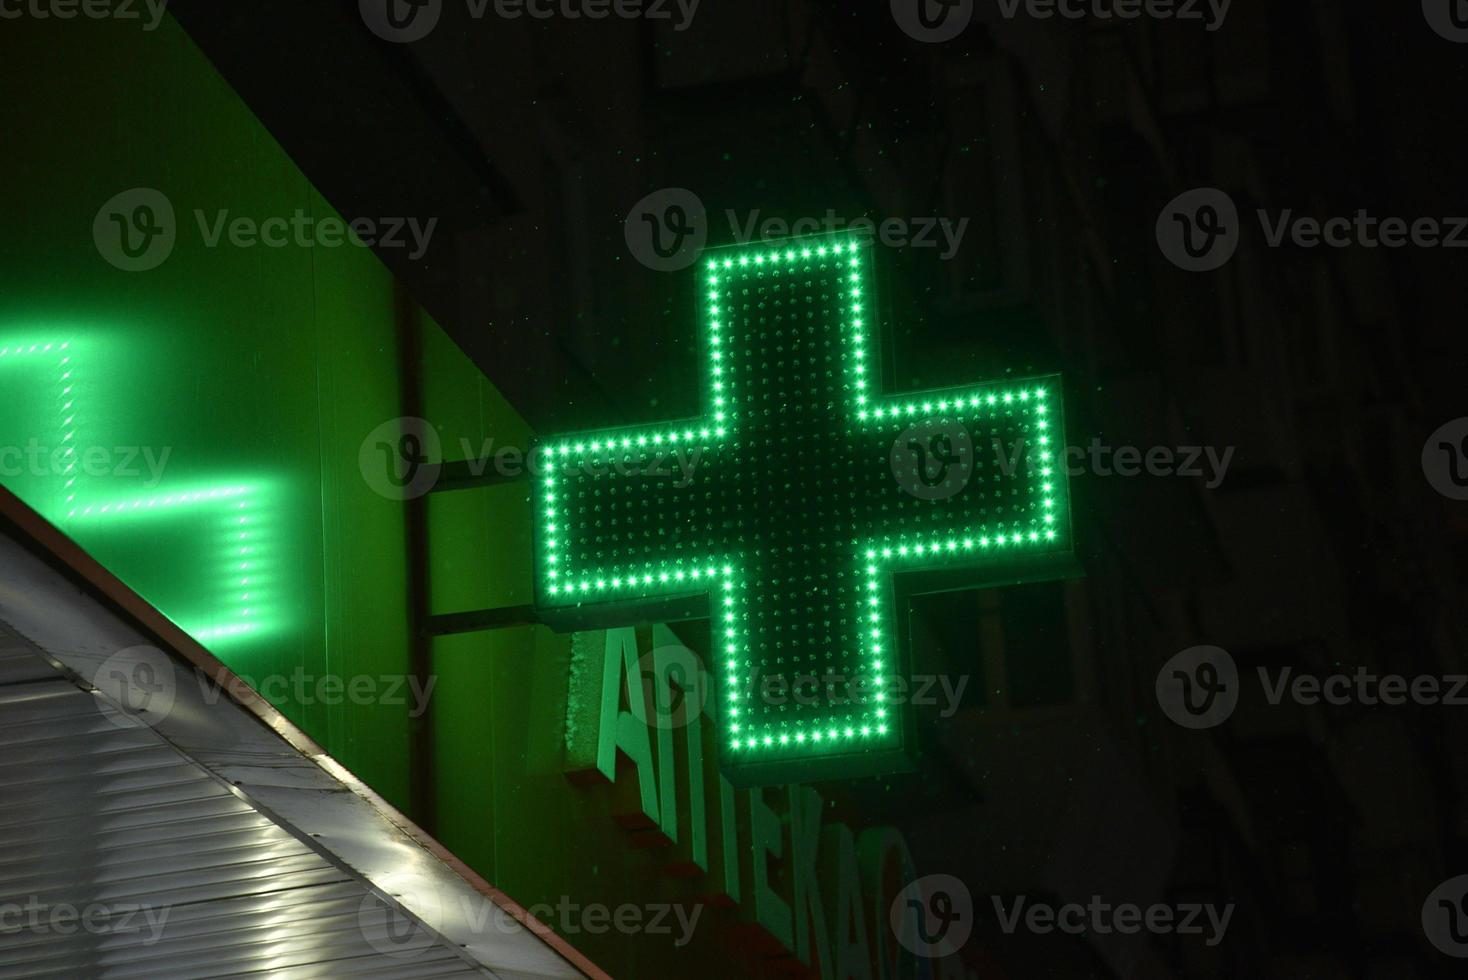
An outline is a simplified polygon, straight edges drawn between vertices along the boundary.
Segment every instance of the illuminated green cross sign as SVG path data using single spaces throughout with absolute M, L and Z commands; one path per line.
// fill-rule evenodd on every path
M 543 620 L 558 628 L 602 627 L 664 617 L 692 600 L 709 615 L 721 769 L 737 784 L 769 783 L 877 773 L 901 767 L 913 733 L 905 689 L 893 572 L 970 568 L 989 584 L 1015 580 L 1015 568 L 1059 565 L 1071 550 L 1062 440 L 1060 384 L 1055 376 L 886 397 L 876 390 L 870 242 L 852 233 L 713 252 L 698 266 L 705 348 L 706 415 L 689 421 L 577 434 L 545 441 L 536 497 L 537 606 Z M 1024 445 L 1026 459 L 985 450 Z

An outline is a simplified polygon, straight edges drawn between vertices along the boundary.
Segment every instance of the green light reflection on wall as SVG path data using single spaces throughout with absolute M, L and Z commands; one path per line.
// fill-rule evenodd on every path
M 86 421 L 86 399 L 75 341 L 24 337 L 0 338 L 0 379 L 23 370 L 21 385 L 7 383 L 8 403 L 0 472 L 15 493 L 90 550 L 109 551 L 109 544 L 148 536 L 167 548 L 182 540 L 185 553 L 171 552 L 172 561 L 191 565 L 194 573 L 165 590 L 148 592 L 160 609 L 198 640 L 211 643 L 255 636 L 280 626 L 271 597 L 272 586 L 271 493 L 267 481 L 247 478 L 172 486 L 165 480 L 156 487 L 111 499 L 101 493 L 101 482 L 114 477 L 88 473 L 82 457 L 87 451 L 77 435 Z M 161 525 L 171 526 L 172 535 L 160 534 Z

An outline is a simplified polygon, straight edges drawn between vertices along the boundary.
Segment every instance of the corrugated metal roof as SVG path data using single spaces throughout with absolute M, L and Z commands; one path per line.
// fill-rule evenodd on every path
M 404 820 L 329 759 L 302 751 L 300 734 L 227 696 L 206 698 L 198 667 L 149 643 L 133 626 L 9 538 L 0 537 L 0 978 L 194 978 L 266 975 L 275 978 L 569 978 L 600 974 L 581 971 L 533 931 L 539 925 L 484 883 L 470 880 Z M 138 700 L 136 687 L 145 682 L 157 696 Z

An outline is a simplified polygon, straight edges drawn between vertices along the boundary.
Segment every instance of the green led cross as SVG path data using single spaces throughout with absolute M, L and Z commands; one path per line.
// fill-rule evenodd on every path
M 709 412 L 697 420 L 560 437 L 542 443 L 536 523 L 537 603 L 542 619 L 561 628 L 607 626 L 659 615 L 652 602 L 711 596 L 711 669 L 717 681 L 720 764 L 731 779 L 747 784 L 882 772 L 901 764 L 912 710 L 886 691 L 901 676 L 893 572 L 977 566 L 993 582 L 1012 576 L 1014 562 L 1046 565 L 1070 554 L 1066 481 L 1055 450 L 1063 442 L 1059 385 L 1056 376 L 890 396 L 875 391 L 869 241 L 855 234 L 771 244 L 706 258 L 700 268 Z M 894 460 L 913 443 L 960 465 L 924 468 L 922 485 L 906 480 Z M 968 433 L 962 448 L 922 444 L 920 431 L 933 425 Z M 1022 440 L 1028 459 L 1005 467 L 1006 452 L 987 452 L 997 439 L 1007 449 Z

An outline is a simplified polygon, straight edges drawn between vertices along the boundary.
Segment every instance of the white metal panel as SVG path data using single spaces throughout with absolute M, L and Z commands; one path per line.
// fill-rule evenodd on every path
M 208 978 L 250 975 L 293 980 L 324 978 L 576 978 L 584 975 L 392 821 L 330 759 L 309 757 L 226 695 L 206 698 L 195 667 L 157 650 L 172 686 L 167 711 L 131 711 L 104 667 L 118 651 L 147 643 L 125 623 L 7 538 L 0 539 L 0 978 Z M 90 912 L 88 928 L 79 927 L 72 912 Z

